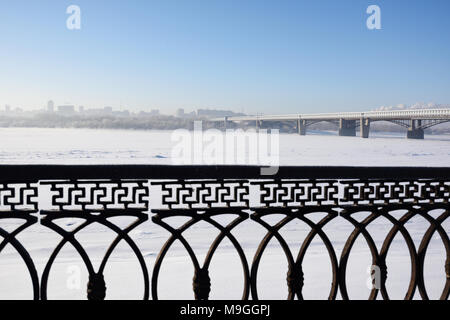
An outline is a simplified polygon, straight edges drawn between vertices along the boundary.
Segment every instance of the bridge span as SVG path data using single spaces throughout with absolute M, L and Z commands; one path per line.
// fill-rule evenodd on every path
M 379 111 L 359 112 L 326 113 L 310 114 L 261 115 L 254 115 L 229 117 L 209 119 L 209 121 L 218 122 L 223 122 L 226 129 L 229 122 L 255 122 L 257 130 L 260 127 L 262 122 L 287 121 L 295 121 L 298 133 L 301 135 L 306 135 L 307 129 L 312 124 L 324 121 L 338 124 L 340 136 L 356 136 L 357 128 L 359 127 L 361 137 L 368 138 L 370 130 L 370 123 L 378 121 L 388 121 L 403 127 L 407 128 L 407 138 L 412 139 L 424 139 L 424 130 L 433 126 L 450 121 L 450 109 L 413 109 L 411 110 Z

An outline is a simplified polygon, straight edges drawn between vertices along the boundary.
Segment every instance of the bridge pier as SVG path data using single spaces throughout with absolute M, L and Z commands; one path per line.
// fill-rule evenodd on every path
M 411 120 L 410 123 L 410 127 L 408 128 L 407 135 L 407 139 L 424 139 L 424 131 L 422 127 L 421 129 L 422 121 L 423 120 Z
M 301 135 L 306 135 L 306 120 L 298 119 L 297 122 L 297 126 L 298 134 Z
M 339 136 L 356 136 L 356 120 L 350 120 L 340 119 L 339 122 Z
M 370 119 L 366 118 L 367 119 L 361 118 L 360 121 L 360 134 L 362 138 L 367 138 L 369 137 L 370 127 Z

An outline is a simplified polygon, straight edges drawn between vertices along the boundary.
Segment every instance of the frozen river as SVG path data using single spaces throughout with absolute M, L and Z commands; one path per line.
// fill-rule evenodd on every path
M 172 148 L 178 144 L 173 140 L 171 131 L 94 130 L 86 129 L 42 129 L 0 128 L 0 163 L 9 164 L 17 163 L 66 164 L 172 164 Z M 371 133 L 370 139 L 364 139 L 357 137 L 341 137 L 332 132 L 312 132 L 306 136 L 301 136 L 294 134 L 281 134 L 279 140 L 279 160 L 281 165 L 331 165 L 354 166 L 446 166 L 450 164 L 450 135 L 433 136 L 428 134 L 424 140 L 405 140 L 406 133 L 399 134 Z
M 173 164 L 172 151 L 175 144 L 169 131 L 125 131 L 117 130 L 0 128 L 0 164 Z M 450 166 L 450 136 L 426 136 L 425 140 L 408 140 L 404 138 L 405 134 L 371 134 L 371 138 L 342 137 L 326 132 L 313 132 L 309 135 L 281 134 L 279 141 L 279 165 L 392 166 Z M 107 298 L 141 298 L 143 289 L 141 272 L 137 261 L 123 242 L 113 254 L 111 262 L 106 268 Z M 87 273 L 74 249 L 66 246 L 57 259 L 50 275 L 48 297 L 52 299 L 85 298 Z M 212 282 L 211 299 L 239 298 L 242 290 L 242 274 L 238 257 L 230 242 L 224 241 L 212 262 L 210 270 Z M 179 242 L 169 252 L 160 276 L 160 298 L 192 298 L 192 285 L 193 267 Z M 304 264 L 305 281 L 304 298 L 327 298 L 331 280 L 331 269 L 325 246 L 316 239 L 307 253 Z M 260 298 L 280 299 L 286 296 L 286 261 L 279 245 L 272 241 L 261 262 L 259 285 Z M 31 290 L 25 267 L 11 247 L 6 247 L 0 254 L 0 298 L 31 298 Z M 397 235 L 388 256 L 388 288 L 394 298 L 402 298 L 406 290 L 410 273 L 409 256 L 402 237 Z M 349 297 L 365 299 L 369 293 L 366 284 L 368 277 L 367 269 L 371 262 L 367 244 L 359 238 L 351 255 L 347 273 Z M 55 233 L 37 224 L 20 234 L 19 238 L 34 259 L 39 273 L 43 270 L 46 260 L 59 239 Z M 443 268 L 445 261 L 445 248 L 437 235 L 431 242 L 425 264 L 427 287 L 431 298 L 437 298 L 442 290 L 445 279 Z M 168 232 L 147 221 L 132 232 L 133 239 L 142 251 L 150 273 L 159 250 L 168 236 Z M 97 263 L 114 237 L 106 228 L 91 225 L 80 236 L 80 241 Z M 234 233 L 245 249 L 248 261 L 252 261 L 256 248 L 265 234 L 263 228 L 248 220 L 237 227 Z M 199 257 L 204 257 L 216 231 L 207 225 L 200 223 L 186 233 Z M 335 220 L 325 228 L 337 250 L 338 259 L 345 241 L 354 228 L 345 220 Z M 295 257 L 309 228 L 299 221 L 290 223 L 283 229 L 282 234 L 288 242 Z M 378 219 L 369 227 L 379 248 L 391 226 L 387 220 Z M 422 218 L 414 218 L 408 224 L 417 247 L 429 224 Z M 8 230 L 17 226 L 16 221 L 0 221 L 0 226 Z M 81 286 L 72 280 L 79 267 L 81 271 Z M 66 227 L 73 228 L 78 221 L 66 221 Z M 443 225 L 448 234 L 450 230 L 449 219 Z M 120 219 L 116 222 L 123 227 L 127 221 Z M 324 215 L 318 214 L 313 220 L 317 221 Z

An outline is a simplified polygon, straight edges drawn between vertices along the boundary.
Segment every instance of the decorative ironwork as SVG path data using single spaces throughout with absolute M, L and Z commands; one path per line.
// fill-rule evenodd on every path
M 260 201 L 263 206 L 295 206 L 318 205 L 323 205 L 338 204 L 338 187 L 339 185 L 337 181 L 325 181 L 303 180 L 287 180 L 279 181 L 262 181 L 252 182 L 252 184 L 258 185 L 260 189 Z
M 63 248 L 70 244 L 80 256 L 88 272 L 87 299 L 102 300 L 108 297 L 108 284 L 104 276 L 105 267 L 120 242 L 127 244 L 137 259 L 143 276 L 144 288 L 143 299 L 158 299 L 158 281 L 162 266 L 169 250 L 177 240 L 186 250 L 194 268 L 192 283 L 193 298 L 200 300 L 208 300 L 217 275 L 209 273 L 211 262 L 223 240 L 228 240 L 237 254 L 242 265 L 243 285 L 241 299 L 260 299 L 258 275 L 270 242 L 274 241 L 279 244 L 287 262 L 287 268 L 272 270 L 286 277 L 288 299 L 303 299 L 305 282 L 309 278 L 304 267 L 305 257 L 316 239 L 322 242 L 327 253 L 331 269 L 329 299 L 350 299 L 347 286 L 349 256 L 354 250 L 357 239 L 364 239 L 371 257 L 372 274 L 380 282 L 368 294 L 369 299 L 390 299 L 387 282 L 393 277 L 386 259 L 397 236 L 401 238 L 409 254 L 411 274 L 404 298 L 408 300 L 418 296 L 429 300 L 424 269 L 428 249 L 433 239 L 439 238 L 445 250 L 445 262 L 442 266 L 445 283 L 439 299 L 448 299 L 450 292 L 450 239 L 444 224 L 450 216 L 450 168 L 322 168 L 282 167 L 272 180 L 259 176 L 260 167 L 201 167 L 121 166 L 53 167 L 21 166 L 19 170 L 13 166 L 0 167 L 0 253 L 8 244 L 17 252 L 26 265 L 31 280 L 34 299 L 47 299 L 50 272 Z M 37 223 L 62 237 L 45 262 L 42 273 L 38 274 L 30 254 L 16 237 Z M 151 278 L 142 251 L 132 238 L 131 231 L 144 224 L 150 228 L 162 227 L 170 234 L 152 265 Z M 96 223 L 108 228 L 115 235 L 96 269 L 91 257 L 78 238 L 79 232 Z M 250 263 L 242 244 L 234 233 L 236 227 L 245 221 L 265 228 L 265 237 L 255 240 L 259 245 Z M 219 232 L 213 239 L 202 239 L 209 249 L 202 263 L 185 234 L 201 221 Z M 292 222 L 304 224 L 309 230 L 304 239 L 298 239 L 299 251 L 295 251 L 283 235 L 284 228 Z M 330 223 L 338 220 L 345 221 L 352 229 L 340 252 L 332 240 L 333 229 L 328 228 Z M 378 247 L 370 228 L 379 217 L 387 221 L 389 230 Z M 408 229 L 408 223 L 418 216 L 426 222 L 421 235 Z M 110 220 L 118 217 L 129 217 L 134 221 L 123 228 Z M 157 209 L 150 206 L 150 188 L 161 189 L 152 194 L 163 206 Z M 20 219 L 24 222 L 8 232 L 4 224 L 9 219 Z M 81 223 L 71 228 L 58 222 L 66 218 L 81 219 Z M 180 226 L 174 226 L 171 218 L 182 218 L 185 222 Z M 226 215 L 232 217 L 232 221 L 227 223 L 220 222 L 220 218 Z M 15 174 L 21 179 L 9 180 Z M 364 213 L 365 217 L 358 220 L 359 213 Z
M 225 207 L 249 207 L 249 192 L 248 181 L 244 180 L 185 180 L 187 181 L 159 182 L 152 182 L 153 185 L 160 185 L 162 189 L 162 203 L 171 209 L 182 208 L 202 208 Z
M 50 186 L 51 202 L 51 210 L 41 210 L 41 224 L 61 235 L 62 239 L 53 251 L 44 269 L 41 280 L 41 299 L 47 299 L 47 286 L 49 274 L 56 258 L 66 244 L 72 245 L 81 257 L 89 273 L 87 296 L 89 300 L 103 300 L 106 295 L 106 286 L 103 275 L 107 262 L 121 240 L 125 241 L 129 246 L 138 259 L 144 279 L 144 299 L 149 298 L 149 274 L 142 253 L 128 234 L 143 222 L 148 220 L 147 212 L 149 208 L 148 200 L 149 196 L 148 180 L 116 180 L 112 181 L 102 180 L 82 181 L 40 181 L 41 186 Z M 116 238 L 112 242 L 106 252 L 97 271 L 95 271 L 92 261 L 86 251 L 76 237 L 82 230 L 95 223 L 97 223 L 106 227 L 116 234 Z M 67 230 L 59 225 L 57 221 L 66 218 L 75 218 L 85 220 L 73 230 Z M 121 228 L 108 219 L 115 217 L 134 217 L 135 221 L 125 228 Z
M 339 204 L 378 204 L 401 203 L 440 203 L 438 202 L 448 203 L 450 198 L 450 181 L 434 180 L 402 181 L 403 180 L 395 181 L 378 180 L 362 181 L 343 181 L 339 182 L 344 186 L 344 195 Z
M 398 233 L 402 235 L 409 251 L 411 260 L 411 277 L 409 287 L 404 299 L 412 299 L 417 288 L 422 298 L 429 299 L 424 283 L 423 265 L 427 248 L 433 234 L 437 231 L 446 249 L 448 260 L 450 256 L 450 243 L 447 234 L 440 224 L 449 217 L 450 212 L 447 204 L 436 205 L 414 206 L 403 206 L 399 205 L 387 206 L 345 207 L 340 211 L 336 208 L 320 208 L 308 207 L 299 209 L 283 208 L 269 208 L 257 209 L 251 218 L 265 227 L 269 231 L 261 243 L 254 258 L 251 277 L 252 297 L 257 299 L 258 295 L 256 279 L 260 261 L 269 241 L 274 238 L 278 241 L 283 250 L 288 262 L 288 268 L 287 272 L 289 292 L 288 298 L 293 299 L 297 297 L 302 300 L 301 290 L 303 281 L 299 281 L 301 272 L 302 261 L 314 237 L 318 236 L 327 249 L 332 269 L 332 280 L 329 299 L 336 299 L 338 286 L 343 299 L 349 299 L 346 282 L 346 272 L 348 259 L 354 244 L 358 236 L 362 235 L 369 247 L 372 258 L 372 265 L 379 266 L 381 287 L 372 289 L 369 299 L 375 299 L 380 290 L 384 299 L 389 299 L 386 287 L 387 274 L 386 257 L 393 239 Z M 354 230 L 347 239 L 338 264 L 336 252 L 329 238 L 323 230 L 326 225 L 334 219 L 344 219 L 354 225 Z M 295 219 L 301 220 L 312 229 L 303 242 L 296 260 L 279 230 Z M 370 223 L 380 217 L 385 217 L 393 226 L 385 239 L 381 251 L 378 251 L 374 241 L 367 229 Z M 426 219 L 430 224 L 417 251 L 410 234 L 404 226 L 414 216 L 420 216 Z M 287 216 L 273 226 L 262 220 L 263 216 L 280 214 Z M 326 212 L 327 214 L 320 222 L 314 223 L 309 217 L 317 212 Z M 360 223 L 353 216 L 360 212 L 371 212 L 371 214 Z M 406 208 L 407 212 L 400 219 L 396 219 L 390 212 L 399 210 Z M 439 218 L 435 219 L 427 212 L 438 209 L 446 210 Z M 450 291 L 450 283 L 447 278 L 446 286 L 441 295 L 441 299 L 447 299 Z
M 116 181 L 47 181 L 41 182 L 41 184 L 50 186 L 52 209 L 61 211 L 68 210 L 94 210 L 117 209 L 135 209 L 148 210 L 148 187 L 145 185 L 149 182 L 145 180 L 126 181 L 128 180 L 120 180 Z
M 153 222 L 167 230 L 171 235 L 162 248 L 157 259 L 153 270 L 152 285 L 152 293 L 153 299 L 158 299 L 158 278 L 162 263 L 168 251 L 176 240 L 180 241 L 183 246 L 187 251 L 195 270 L 193 281 L 193 288 L 196 300 L 207 300 L 209 296 L 211 285 L 211 281 L 208 270 L 212 259 L 218 247 L 225 238 L 229 239 L 238 254 L 242 265 L 244 277 L 244 287 L 242 295 L 242 299 L 248 299 L 249 295 L 249 269 L 247 260 L 243 249 L 231 232 L 233 229 L 248 218 L 249 214 L 242 210 L 233 208 L 233 210 L 221 208 L 213 208 L 206 211 L 198 211 L 190 209 L 184 210 L 155 210 L 156 215 L 151 218 Z M 196 224 L 201 221 L 203 221 L 220 231 L 219 233 L 211 243 L 209 249 L 202 266 L 201 267 L 192 247 L 183 235 L 184 232 Z M 186 217 L 191 218 L 181 226 L 177 228 L 172 227 L 163 220 L 171 217 Z M 213 218 L 219 215 L 230 214 L 238 216 L 226 226 L 222 225 Z
M 17 211 L 36 212 L 38 209 L 38 203 L 37 199 L 38 193 L 37 183 L 35 182 L 6 181 L 4 182 L 0 182 L 0 211 Z
M 29 253 L 21 243 L 17 237 L 28 228 L 38 222 L 36 215 L 38 209 L 37 194 L 38 190 L 36 181 L 4 181 L 0 183 L 0 254 L 8 244 L 13 247 L 25 264 L 32 282 L 33 298 L 39 300 L 39 278 L 33 261 Z M 12 219 L 23 221 L 13 230 L 9 231 L 2 227 L 4 221 Z
M 136 209 L 116 210 L 106 210 L 97 215 L 95 212 L 77 211 L 40 211 L 43 216 L 41 220 L 42 225 L 58 233 L 62 238 L 51 254 L 42 274 L 40 291 L 41 299 L 47 299 L 47 285 L 50 272 L 56 258 L 66 244 L 72 245 L 80 256 L 88 271 L 89 275 L 89 280 L 87 292 L 87 298 L 94 300 L 101 300 L 105 298 L 106 294 L 106 286 L 104 282 L 103 275 L 106 265 L 113 252 L 121 240 L 125 241 L 137 258 L 141 269 L 144 280 L 144 299 L 148 299 L 149 295 L 149 277 L 147 268 L 142 253 L 129 234 L 133 230 L 148 219 L 147 214 Z M 77 233 L 94 223 L 100 224 L 108 228 L 117 235 L 108 248 L 101 261 L 100 267 L 95 271 L 92 261 L 86 251 L 76 237 Z M 85 220 L 73 230 L 67 230 L 57 224 L 57 220 L 65 218 L 74 218 Z M 123 229 L 107 219 L 114 217 L 135 217 L 136 220 Z

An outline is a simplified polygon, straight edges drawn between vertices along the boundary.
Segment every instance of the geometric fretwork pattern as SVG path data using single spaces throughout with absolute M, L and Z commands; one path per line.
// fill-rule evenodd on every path
M 187 180 L 185 181 L 157 182 L 152 182 L 152 185 L 160 185 L 162 190 L 162 204 L 168 206 L 168 208 L 186 208 L 184 209 L 199 208 L 228 207 L 249 207 L 249 190 L 248 181 L 244 180 L 225 180 L 221 181 L 215 180 Z
M 251 183 L 260 187 L 260 203 L 264 206 L 272 207 L 273 206 L 280 206 L 284 207 L 289 206 L 325 205 L 338 204 L 338 181 L 323 181 L 293 180 L 279 180 L 277 181 L 261 181 L 253 182 Z
M 147 180 L 133 180 L 129 181 L 123 180 L 117 181 L 50 181 L 42 182 L 41 185 L 50 185 L 51 201 L 51 209 L 59 211 L 68 210 L 95 210 L 118 209 L 136 209 L 147 210 L 149 205 L 148 200 L 149 193 Z
M 417 181 L 396 181 L 374 180 L 360 181 L 362 180 L 342 180 L 338 181 L 322 180 L 277 180 L 273 181 L 257 181 L 251 183 L 259 186 L 260 190 L 260 202 L 262 206 L 275 207 L 280 207 L 330 205 L 348 205 L 377 204 L 381 205 L 395 203 L 401 204 L 406 203 L 448 203 L 450 198 L 450 181 L 423 180 Z
M 450 181 L 432 181 L 428 180 L 414 181 L 377 181 L 371 180 L 366 182 L 356 181 L 340 181 L 344 188 L 343 195 L 340 204 L 370 204 L 409 203 L 448 203 L 450 198 Z
M 0 211 L 14 211 L 18 210 L 25 211 L 37 211 L 38 207 L 38 203 L 37 198 L 38 193 L 37 182 L 13 182 L 9 181 L 7 182 L 0 183 Z

